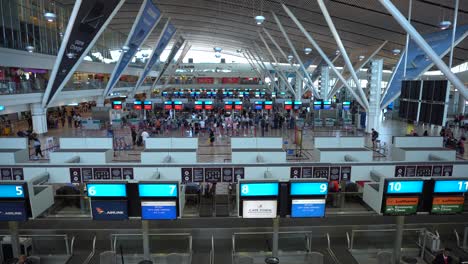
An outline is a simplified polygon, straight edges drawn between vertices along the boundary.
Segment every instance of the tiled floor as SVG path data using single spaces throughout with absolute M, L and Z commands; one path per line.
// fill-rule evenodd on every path
M 366 145 L 370 150 L 372 145 L 370 135 L 358 130 L 345 130 L 339 127 L 329 128 L 321 128 L 306 128 L 303 132 L 302 156 L 298 157 L 292 156 L 288 156 L 288 162 L 315 161 L 312 152 L 314 147 L 313 142 L 313 137 L 326 136 L 366 136 Z M 231 158 L 230 144 L 231 144 L 230 136 L 223 134 L 217 134 L 215 142 L 212 147 L 209 143 L 207 133 L 198 135 L 199 140 L 198 157 L 198 162 L 205 163 L 223 163 L 230 162 Z M 143 149 L 142 147 L 133 147 L 130 134 L 130 128 L 127 127 L 114 130 L 114 138 L 122 138 L 124 143 L 127 147 L 123 150 L 116 149 L 114 162 L 138 162 L 140 159 L 140 154 Z M 56 129 L 50 129 L 48 133 L 41 136 L 41 142 L 43 142 L 43 150 L 48 151 L 46 144 L 47 138 L 52 137 L 56 138 L 61 137 L 107 137 L 107 131 L 103 130 L 86 130 L 78 128 L 70 128 L 67 126 Z M 405 122 L 394 120 L 384 120 L 379 130 L 379 138 L 383 144 L 389 146 L 391 142 L 392 136 L 401 136 L 405 135 L 407 130 Z M 294 143 L 295 134 L 295 130 L 289 129 L 271 129 L 265 132 L 265 136 L 270 137 L 281 137 L 290 144 L 284 148 L 298 148 Z M 440 128 L 434 127 L 426 127 L 422 126 L 416 128 L 417 132 L 421 135 L 428 129 L 429 135 L 435 136 L 439 134 Z M 180 128 L 179 130 L 167 131 L 162 135 L 156 135 L 156 137 L 162 136 L 167 137 L 180 137 L 185 134 Z M 390 148 L 388 146 L 385 155 L 374 151 L 374 160 L 390 160 L 391 153 L 389 153 Z M 235 136 L 253 136 L 259 134 L 255 131 L 239 131 Z M 465 132 L 455 128 L 454 134 L 457 139 Z M 459 156 L 458 159 L 468 159 L 468 153 L 463 156 Z M 36 162 L 45 162 L 45 160 L 33 160 Z

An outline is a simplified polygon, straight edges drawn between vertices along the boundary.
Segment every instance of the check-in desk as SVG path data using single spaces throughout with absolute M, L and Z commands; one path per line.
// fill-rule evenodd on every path
M 346 136 L 344 137 L 315 137 L 314 140 L 314 148 L 364 148 L 365 144 L 365 138 L 363 137 L 350 136 L 350 137 Z
M 456 161 L 456 151 L 452 149 L 448 149 L 443 147 L 443 137 L 419 137 L 407 136 L 405 137 L 393 137 L 392 152 L 392 159 L 395 161 L 407 161 L 411 162 L 418 161 Z
M 94 120 L 86 119 L 81 121 L 81 125 L 83 129 L 92 130 L 97 130 L 101 129 L 101 121 L 99 120 Z
M 145 142 L 145 150 L 141 154 L 141 164 L 167 163 L 197 163 L 198 138 L 147 138 Z
M 2 162 L 2 164 L 12 164 L 25 162 L 29 160 L 29 152 L 27 138 L 15 138 L 0 138 L 0 159 Z
M 314 159 L 321 162 L 371 162 L 373 159 L 373 152 L 366 148 L 315 148 L 313 152 L 314 154 Z
M 231 141 L 232 159 L 232 163 L 267 163 L 286 162 L 286 153 L 282 147 L 282 138 L 274 137 L 264 137 L 262 138 L 232 138 Z
M 191 164 L 197 162 L 197 149 L 191 148 L 187 149 L 145 149 L 141 154 L 141 164 L 167 163 L 187 163 Z
M 112 162 L 113 158 L 113 149 L 60 149 L 50 153 L 50 164 L 58 164 L 69 163 L 73 158 L 79 157 L 79 164 L 104 164 Z

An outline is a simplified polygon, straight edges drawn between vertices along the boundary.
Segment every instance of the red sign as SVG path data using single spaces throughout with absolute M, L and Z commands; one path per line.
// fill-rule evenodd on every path
M 235 105 L 235 110 L 239 110 L 239 111 L 243 109 L 243 106 L 241 105 Z
M 141 103 L 140 105 L 138 104 L 134 104 L 134 110 L 141 110 L 142 108 Z
M 272 110 L 273 106 L 270 104 L 265 104 L 264 107 L 265 110 Z
M 209 104 L 205 104 L 205 110 L 212 110 L 213 109 L 213 105 Z
M 222 84 L 238 84 L 240 80 L 240 79 L 236 77 L 232 78 L 227 77 L 223 77 L 222 80 Z
M 225 110 L 232 110 L 232 104 L 225 104 Z
M 152 110 L 152 105 L 150 104 L 145 104 L 144 107 L 145 110 Z
M 199 77 L 201 78 L 197 78 L 197 83 L 200 84 L 213 84 L 214 82 L 214 78 L 210 77 Z
M 284 107 L 285 110 L 292 110 L 293 108 L 293 106 L 291 105 L 285 104 Z
M 172 108 L 172 104 L 165 104 L 164 109 L 167 110 L 171 110 Z
M 175 110 L 183 110 L 183 105 L 181 104 L 175 104 L 174 107 Z
M 202 110 L 203 106 L 204 105 L 198 104 L 196 105 L 195 106 L 195 110 Z

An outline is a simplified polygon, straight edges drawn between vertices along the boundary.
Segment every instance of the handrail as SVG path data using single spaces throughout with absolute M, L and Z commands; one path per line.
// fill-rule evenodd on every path
M 214 264 L 215 263 L 214 256 L 214 250 L 215 252 L 214 243 L 214 237 L 212 234 L 211 239 L 211 244 L 210 259 L 210 264 Z
M 465 249 L 468 247 L 468 227 L 465 227 L 464 232 L 462 247 Z
M 73 236 L 71 240 L 70 247 L 70 255 L 73 256 L 74 254 L 74 250 L 75 238 L 77 237 Z
M 97 239 L 96 234 L 93 238 L 93 243 L 92 250 L 86 259 L 83 263 L 84 264 L 88 264 L 94 256 L 95 255 L 96 247 L 96 241 Z
M 327 241 L 327 245 L 330 250 L 331 248 L 331 242 L 329 233 L 326 234 Z
M 454 233 L 456 238 L 457 246 L 458 247 L 460 247 L 460 238 L 458 233 L 456 229 L 454 229 Z
M 154 234 L 148 234 L 148 236 L 185 236 L 189 238 L 189 253 L 192 253 L 192 235 L 189 233 L 156 233 Z M 117 242 L 117 238 L 119 237 L 136 236 L 142 236 L 141 232 L 140 234 L 111 234 L 111 251 L 116 251 Z
M 339 264 L 341 263 L 334 252 L 331 247 L 331 241 L 329 233 L 326 233 L 327 243 L 328 244 L 327 247 L 327 251 L 335 264 Z

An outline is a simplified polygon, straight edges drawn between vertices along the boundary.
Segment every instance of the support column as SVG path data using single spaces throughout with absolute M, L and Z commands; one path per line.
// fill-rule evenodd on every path
M 396 227 L 394 243 L 393 256 L 393 260 L 395 264 L 400 264 L 403 235 L 404 227 L 405 216 L 396 216 Z
M 458 92 L 459 96 L 458 101 L 458 106 L 456 115 L 457 114 L 464 114 L 465 112 L 465 107 L 466 99 L 459 93 L 461 92 Z
M 48 130 L 47 125 L 47 119 L 46 114 L 47 116 L 47 110 L 42 107 L 42 104 L 38 103 L 34 104 L 31 104 L 31 111 L 33 127 L 33 131 L 37 133 L 38 134 L 42 134 L 47 133 Z
M 295 100 L 297 101 L 301 101 L 302 97 L 303 83 L 304 81 L 305 80 L 296 75 L 295 82 Z
M 98 97 L 96 100 L 96 107 L 104 107 L 104 97 Z
M 321 69 L 321 88 L 320 92 L 322 97 L 322 99 L 326 100 L 330 99 L 328 97 L 327 99 L 330 88 L 329 73 L 329 67 L 327 66 L 322 66 Z
M 272 257 L 274 258 L 278 258 L 278 254 L 279 236 L 279 217 L 277 217 L 273 219 L 273 232 L 272 251 Z
M 142 220 L 142 227 L 143 245 L 143 249 L 144 259 L 146 260 L 150 260 L 152 261 L 151 257 L 149 241 L 149 221 L 147 220 Z
M 383 59 L 376 59 L 371 61 L 371 66 L 370 64 L 371 71 L 370 88 L 369 104 L 369 108 L 367 118 L 366 132 L 371 134 L 371 129 L 373 128 L 378 131 L 381 121 L 380 117 L 381 113 L 380 106 L 381 88 L 383 65 Z
M 13 256 L 14 258 L 18 258 L 20 255 L 20 244 L 18 230 L 18 222 L 15 222 L 12 221 L 8 222 L 11 239 L 11 243 Z

